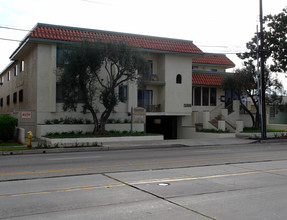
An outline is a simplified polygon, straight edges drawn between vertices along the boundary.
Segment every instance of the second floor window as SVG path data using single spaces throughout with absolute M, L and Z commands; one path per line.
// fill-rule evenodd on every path
M 19 93 L 19 102 L 23 102 L 23 90 L 20 90 Z
M 10 96 L 9 94 L 6 98 L 6 104 L 9 105 L 10 105 Z
M 127 99 L 127 85 L 120 85 L 119 88 L 119 99 L 121 102 L 125 102 Z
M 17 92 L 16 92 L 14 93 L 13 94 L 13 103 L 17 103 Z
M 8 71 L 7 76 L 7 81 L 10 81 L 11 77 L 11 73 L 12 72 Z
M 14 76 L 17 76 L 18 74 L 18 68 L 16 64 L 14 67 Z
M 25 67 L 23 59 L 20 63 L 20 72 L 23 72 Z
M 181 84 L 182 82 L 182 77 L 179 73 L 176 77 L 176 82 L 177 84 Z
M 146 109 L 149 113 L 151 111 L 153 95 L 153 91 L 151 90 L 138 90 L 138 107 L 142 107 Z

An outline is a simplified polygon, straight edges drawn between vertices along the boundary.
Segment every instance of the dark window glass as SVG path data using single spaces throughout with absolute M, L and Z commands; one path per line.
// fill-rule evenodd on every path
M 19 93 L 19 102 L 23 102 L 23 90 L 20 90 Z
M 150 112 L 151 110 L 152 105 L 153 91 L 151 90 L 138 90 L 138 106 L 141 107 L 145 108 L 146 110 L 146 111 Z
M 0 106 L 3 107 L 3 98 L 1 98 L 0 101 Z
M 13 94 L 13 103 L 17 103 L 17 92 L 16 92 L 14 93 Z
M 119 88 L 119 99 L 121 102 L 125 102 L 127 99 L 127 86 L 125 85 L 120 85 Z
M 9 105 L 10 103 L 10 96 L 9 94 L 6 98 L 6 104 Z
M 181 84 L 182 82 L 182 77 L 179 73 L 176 77 L 176 82 L 177 84 Z
M 217 96 L 216 92 L 216 88 L 210 88 L 210 105 L 212 106 L 216 106 L 217 105 L 216 100 L 216 96 Z
M 61 84 L 59 83 L 57 83 L 56 86 L 56 101 L 63 101 L 63 97 Z
M 57 67 L 63 67 L 64 64 L 67 64 L 67 60 L 66 62 L 64 56 L 68 53 L 68 49 L 65 49 L 61 47 L 57 47 L 56 58 L 56 63 Z
M 202 88 L 203 97 L 202 98 L 203 106 L 208 106 L 209 104 L 209 88 Z
M 201 87 L 195 87 L 194 90 L 194 105 L 199 106 L 201 105 Z
M 56 101 L 59 102 L 63 102 L 64 100 L 63 89 L 61 83 L 57 83 L 56 86 Z M 76 87 L 75 89 L 75 93 L 72 94 L 76 96 L 76 101 L 81 102 L 83 102 L 84 98 L 84 96 L 82 92 L 79 88 L 80 87 Z

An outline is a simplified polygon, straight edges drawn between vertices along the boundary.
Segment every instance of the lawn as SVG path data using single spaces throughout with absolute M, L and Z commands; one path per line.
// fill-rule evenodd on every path
M 27 150 L 32 149 L 24 146 L 0 146 L 0 151 L 14 151 L 23 150 Z

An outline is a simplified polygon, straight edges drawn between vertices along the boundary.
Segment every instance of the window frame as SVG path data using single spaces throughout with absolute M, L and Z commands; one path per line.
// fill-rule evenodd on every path
M 8 107 L 10 104 L 10 96 L 9 94 L 6 98 L 6 103 Z
M 125 102 L 127 99 L 128 94 L 127 93 L 127 85 L 119 85 L 118 91 L 118 95 L 119 99 L 121 102 Z
M 10 81 L 11 79 L 11 71 L 8 71 L 7 74 L 7 81 Z
M 13 103 L 16 104 L 17 102 L 17 92 L 14 92 L 13 95 Z
M 24 60 L 21 60 L 20 65 L 20 72 L 24 72 L 25 69 L 25 65 Z
M 207 87 L 202 87 L 202 106 L 209 106 L 209 88 Z
M 193 90 L 194 96 L 193 96 L 194 98 L 194 106 L 200 106 L 202 105 L 201 96 L 201 87 L 194 87 L 194 92 Z
M 182 75 L 181 74 L 177 74 L 176 79 L 176 84 L 182 84 Z
M 209 88 L 210 90 L 209 95 L 210 93 L 209 97 L 210 95 L 209 101 L 210 99 L 209 104 L 209 106 L 217 106 L 217 88 L 211 87 L 213 88 Z
M 23 102 L 23 97 L 24 99 L 23 94 L 23 89 L 21 89 L 21 91 L 20 89 L 18 93 L 20 94 L 18 96 L 19 102 Z

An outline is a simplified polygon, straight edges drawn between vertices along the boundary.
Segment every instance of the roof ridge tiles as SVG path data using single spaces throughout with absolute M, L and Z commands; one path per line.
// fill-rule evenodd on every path
M 57 25 L 44 23 L 39 23 L 35 26 L 38 27 L 56 28 L 61 29 L 66 29 L 82 31 L 99 32 L 104 32 L 109 34 L 113 34 L 131 36 L 136 36 L 144 38 L 149 38 L 165 40 L 177 41 L 182 42 L 186 42 L 193 43 L 193 41 L 189 40 L 180 39 L 164 37 L 156 36 L 145 35 L 137 34 L 122 32 L 118 32 L 105 30 L 95 29 L 85 28 L 70 26 Z

